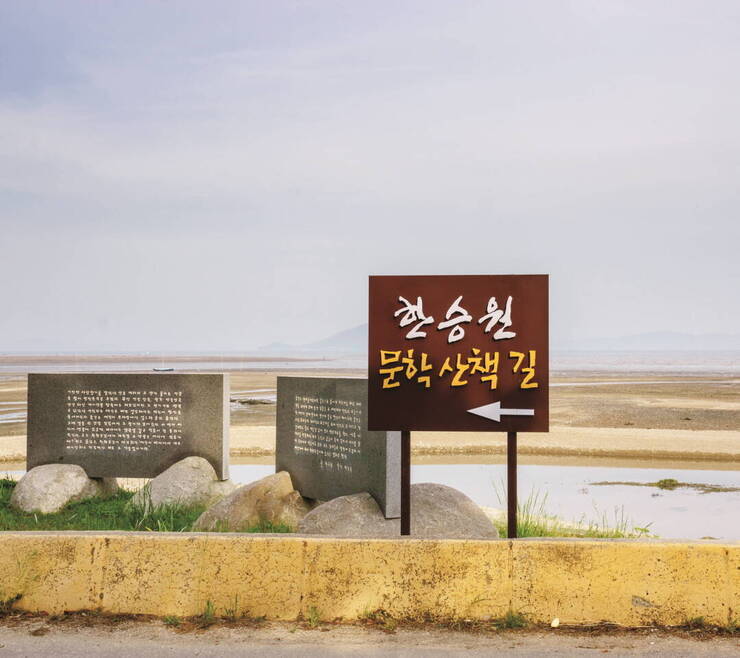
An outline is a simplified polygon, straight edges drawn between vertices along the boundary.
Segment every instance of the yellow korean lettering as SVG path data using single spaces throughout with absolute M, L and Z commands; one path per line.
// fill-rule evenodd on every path
M 382 389 L 388 389 L 400 386 L 400 382 L 395 380 L 396 373 L 400 372 L 404 367 L 400 365 L 392 368 L 380 368 L 377 372 L 381 375 L 387 375 L 383 380 Z M 401 350 L 396 351 L 380 350 L 381 365 L 385 366 L 390 364 L 399 362 L 401 357 Z
M 464 386 L 467 385 L 468 381 L 462 379 L 463 376 L 470 367 L 466 360 L 464 363 L 461 359 L 462 355 L 458 353 L 457 356 L 456 363 L 457 371 L 452 379 L 451 386 L 454 387 Z
M 426 372 L 432 369 L 432 364 L 428 363 L 428 354 L 422 352 L 421 355 L 420 372 Z M 417 380 L 418 383 L 424 383 L 425 388 L 429 388 L 431 384 L 431 378 L 428 374 L 424 376 L 420 376 Z
M 509 358 L 515 358 L 516 362 L 513 368 L 513 372 L 515 373 L 519 372 L 519 370 L 526 355 L 522 352 L 510 351 L 509 354 Z
M 513 351 L 509 352 L 509 358 L 517 359 L 513 367 L 513 372 L 516 373 L 520 372 L 525 375 L 520 385 L 520 389 L 525 389 L 538 388 L 539 384 L 532 381 L 535 376 L 536 356 L 536 350 L 529 350 L 528 354 Z M 528 366 L 522 367 L 524 361 L 528 356 Z
M 414 364 L 414 349 L 407 349 L 407 356 L 402 359 L 403 363 L 407 364 L 405 375 L 408 380 L 412 380 L 417 373 L 418 369 Z
M 473 356 L 467 358 L 470 365 L 470 374 L 485 373 L 485 368 L 481 365 L 484 358 L 479 356 L 481 351 L 479 348 L 472 348 Z
M 536 354 L 536 350 L 529 350 L 529 366 L 522 369 L 522 372 L 527 374 L 520 384 L 520 389 L 525 389 L 538 388 L 539 384 L 531 380 L 535 377 Z
M 388 365 L 390 363 L 398 362 L 401 357 L 401 350 L 396 351 L 380 350 L 380 357 L 382 366 Z
M 485 358 L 484 372 L 489 373 L 479 379 L 482 382 L 490 382 L 490 390 L 496 390 L 498 378 L 497 373 L 499 361 L 499 352 L 495 352 L 492 354 L 486 351 Z

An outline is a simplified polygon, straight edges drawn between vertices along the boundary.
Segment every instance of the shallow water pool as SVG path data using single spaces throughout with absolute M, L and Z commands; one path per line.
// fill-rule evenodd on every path
M 740 489 L 740 470 L 722 470 L 604 466 L 566 466 L 554 464 L 542 465 L 519 465 L 518 473 L 520 505 L 531 495 L 544 502 L 544 513 L 557 516 L 562 522 L 616 526 L 626 523 L 628 527 L 647 527 L 650 534 L 667 539 L 696 539 L 709 538 L 740 541 L 740 491 L 702 493 L 698 490 L 683 488 L 663 490 L 654 486 L 598 485 L 593 483 L 606 481 L 617 482 L 654 483 L 663 479 L 674 479 L 680 482 L 728 487 Z M 481 506 L 505 509 L 506 464 L 435 463 L 411 465 L 411 482 L 434 482 L 450 486 L 460 490 Z M 231 463 L 230 474 L 233 481 L 240 484 L 252 482 L 274 472 L 274 465 L 267 463 Z M 26 472 L 8 465 L 8 469 L 0 473 L 18 479 Z
M 683 482 L 740 488 L 740 471 L 729 471 L 543 465 L 522 465 L 518 471 L 520 503 L 534 492 L 541 499 L 546 496 L 545 511 L 567 522 L 591 522 L 613 526 L 622 520 L 633 526 L 648 527 L 650 533 L 665 538 L 698 539 L 706 537 L 729 540 L 740 540 L 740 492 L 720 492 L 704 493 L 691 489 L 662 490 L 655 487 L 620 485 L 596 486 L 591 483 L 603 481 L 652 482 L 671 478 Z M 481 506 L 505 508 L 506 468 L 504 464 L 412 464 L 411 482 L 434 482 L 448 485 L 460 490 Z M 231 464 L 231 478 L 238 482 L 249 482 L 274 472 L 273 465 Z

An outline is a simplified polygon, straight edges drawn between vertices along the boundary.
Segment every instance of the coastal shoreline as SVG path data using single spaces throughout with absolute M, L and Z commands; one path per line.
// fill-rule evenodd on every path
M 702 374 L 689 376 L 684 373 L 643 372 L 619 373 L 603 371 L 590 373 L 574 372 L 551 377 L 549 433 L 519 433 L 518 444 L 520 459 L 561 460 L 613 460 L 688 463 L 722 463 L 725 468 L 740 469 L 740 379 L 735 375 Z M 234 459 L 263 459 L 273 457 L 275 450 L 275 403 L 264 403 L 264 395 L 274 400 L 278 375 L 325 377 L 359 377 L 363 370 L 329 368 L 289 368 L 278 370 L 255 369 L 230 371 L 232 406 L 230 436 L 230 456 Z M 506 433 L 493 432 L 412 432 L 412 454 L 414 459 L 485 460 L 506 454 Z M 0 464 L 25 462 L 25 422 L 0 424 Z M 5 410 L 25 409 L 26 388 L 25 373 L 17 372 L 0 380 L 0 402 Z
M 740 432 L 724 431 L 659 430 L 609 428 L 554 427 L 547 433 L 519 433 L 518 452 L 519 456 L 574 458 L 585 461 L 592 458 L 673 462 L 721 462 L 727 465 L 733 464 L 740 471 Z M 506 434 L 499 432 L 484 433 L 424 432 L 412 432 L 412 457 L 419 457 L 504 455 L 506 451 Z M 231 426 L 229 453 L 231 457 L 272 457 L 275 453 L 275 426 Z M 26 436 L 3 437 L 0 441 L 0 463 L 24 462 L 26 455 Z

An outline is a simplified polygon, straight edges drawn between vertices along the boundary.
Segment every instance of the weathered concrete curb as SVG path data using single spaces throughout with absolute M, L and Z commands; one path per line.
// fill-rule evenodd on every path
M 4 600 L 21 594 L 15 608 L 52 613 L 90 609 L 119 613 L 189 616 L 202 613 L 208 600 L 216 606 L 217 614 L 236 607 L 241 614 L 291 621 L 315 608 L 324 619 L 352 618 L 380 607 L 397 618 L 424 616 L 481 619 L 502 616 L 509 608 L 538 623 L 558 617 L 562 623 L 585 624 L 607 621 L 630 626 L 657 623 L 674 626 L 700 616 L 710 623 L 724 625 L 740 617 L 740 543 L 627 540 L 501 540 L 495 541 L 431 540 L 357 540 L 292 536 L 201 533 L 28 533 L 0 533 L 0 586 Z

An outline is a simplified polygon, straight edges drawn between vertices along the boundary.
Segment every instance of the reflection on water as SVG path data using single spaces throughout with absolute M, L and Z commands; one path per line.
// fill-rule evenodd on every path
M 740 540 L 738 513 L 740 509 L 740 492 L 702 494 L 694 490 L 680 489 L 666 491 L 651 487 L 617 486 L 591 486 L 592 482 L 604 481 L 649 482 L 672 478 L 680 481 L 740 487 L 740 472 L 695 470 L 527 465 L 518 468 L 519 500 L 534 492 L 547 496 L 546 511 L 566 521 L 601 522 L 604 517 L 610 526 L 621 515 L 634 526 L 648 527 L 652 533 L 665 538 L 697 539 L 708 536 L 724 539 Z M 413 467 L 412 481 L 436 481 L 458 488 L 482 506 L 504 507 L 496 493 L 505 491 L 506 469 L 504 465 L 469 465 L 421 465 Z
M 18 423 L 26 421 L 27 414 L 25 410 L 12 410 L 0 412 L 0 424 L 9 424 L 18 422 Z
M 518 474 L 520 502 L 532 492 L 547 496 L 545 510 L 567 522 L 602 522 L 605 518 L 608 525 L 615 525 L 615 518 L 624 518 L 633 526 L 649 526 L 650 532 L 664 538 L 697 539 L 709 536 L 719 539 L 740 540 L 740 492 L 713 493 L 703 494 L 694 490 L 682 489 L 668 491 L 650 487 L 637 487 L 625 485 L 594 486 L 590 483 L 607 480 L 618 481 L 651 482 L 671 478 L 684 482 L 740 487 L 740 471 L 724 471 L 537 465 L 519 466 Z M 412 482 L 437 482 L 459 489 L 481 506 L 504 508 L 506 502 L 498 497 L 506 488 L 506 468 L 504 464 L 417 464 L 412 466 Z M 236 482 L 250 482 L 275 471 L 271 464 L 231 464 L 231 475 Z

